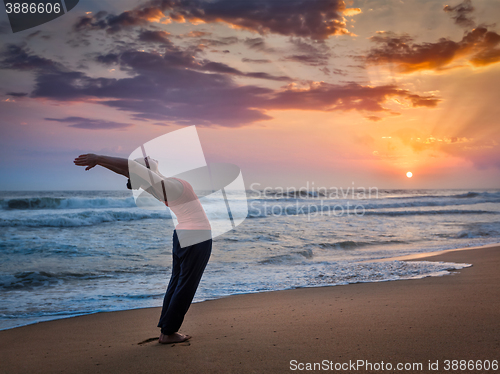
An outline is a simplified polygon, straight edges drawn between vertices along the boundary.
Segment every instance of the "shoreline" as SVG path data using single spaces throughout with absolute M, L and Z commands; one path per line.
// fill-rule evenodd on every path
M 407 261 L 418 260 L 422 258 L 429 258 L 443 254 L 458 251 L 464 251 L 485 248 L 491 248 L 500 246 L 500 243 L 494 243 L 490 244 L 486 244 L 478 246 L 464 247 L 458 248 L 446 249 L 435 251 L 425 252 L 412 254 L 408 255 L 391 257 L 381 259 L 373 260 L 360 261 L 359 263 L 377 262 L 396 261 Z
M 161 345 L 154 340 L 140 344 L 159 335 L 156 323 L 161 308 L 149 308 L 93 314 L 51 321 L 0 331 L 0 373 L 48 373 L 61 372 L 84 373 L 139 373 L 167 371 L 216 373 L 253 372 L 291 372 L 291 363 L 320 363 L 326 360 L 334 364 L 360 360 L 369 363 L 411 363 L 424 365 L 420 372 L 430 372 L 426 365 L 437 363 L 440 371 L 444 371 L 445 360 L 472 360 L 476 362 L 499 360 L 500 344 L 500 245 L 464 250 L 454 250 L 428 257 L 431 261 L 466 262 L 474 265 L 446 276 L 386 282 L 357 283 L 340 286 L 307 288 L 232 296 L 193 304 L 180 331 L 194 336 L 188 343 Z M 355 372 L 377 372 L 362 367 Z

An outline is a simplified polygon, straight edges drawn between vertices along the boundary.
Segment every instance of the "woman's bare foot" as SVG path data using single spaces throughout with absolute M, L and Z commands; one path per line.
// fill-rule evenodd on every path
M 178 343 L 186 341 L 191 338 L 191 336 L 183 334 L 177 333 L 178 332 L 169 335 L 165 335 L 161 332 L 159 339 L 159 343 L 163 344 L 167 344 Z

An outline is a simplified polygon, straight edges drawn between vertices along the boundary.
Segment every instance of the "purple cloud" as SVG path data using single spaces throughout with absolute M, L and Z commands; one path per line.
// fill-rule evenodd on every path
M 395 97 L 405 100 L 413 107 L 435 107 L 440 100 L 433 96 L 422 96 L 392 85 L 375 87 L 349 83 L 338 85 L 324 83 L 312 83 L 308 86 L 300 87 L 290 84 L 280 89 L 265 88 L 253 85 L 238 85 L 233 78 L 242 74 L 257 77 L 260 73 L 242 73 L 224 64 L 196 60 L 188 51 L 175 49 L 163 56 L 155 53 L 128 51 L 116 55 L 116 62 L 120 68 L 130 73 L 130 77 L 118 78 L 91 77 L 81 72 L 68 70 L 55 63 L 27 52 L 23 48 L 15 49 L 10 48 L 6 56 L 0 56 L 0 65 L 6 68 L 35 71 L 35 85 L 30 97 L 64 101 L 89 101 L 131 113 L 134 119 L 161 122 L 171 122 L 209 126 L 213 125 L 235 127 L 270 119 L 269 110 L 296 110 L 339 111 L 357 110 L 364 114 L 371 113 L 391 113 L 383 104 Z M 72 117 L 60 119 L 51 118 L 47 120 L 70 123 L 73 127 L 93 129 L 110 128 L 124 128 L 131 125 Z M 19 56 L 13 55 L 16 50 Z
M 45 118 L 45 120 L 66 123 L 71 123 L 68 127 L 73 127 L 83 129 L 99 130 L 116 129 L 122 129 L 127 128 L 133 126 L 133 124 L 113 122 L 114 121 L 106 121 L 102 120 L 79 117 L 67 117 L 65 118 Z

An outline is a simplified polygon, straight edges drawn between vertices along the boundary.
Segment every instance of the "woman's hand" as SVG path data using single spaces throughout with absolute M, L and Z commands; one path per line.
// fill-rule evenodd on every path
M 77 157 L 74 161 L 75 165 L 80 166 L 87 166 L 85 170 L 87 171 L 91 169 L 97 165 L 98 161 L 98 156 L 94 154 L 85 154 Z

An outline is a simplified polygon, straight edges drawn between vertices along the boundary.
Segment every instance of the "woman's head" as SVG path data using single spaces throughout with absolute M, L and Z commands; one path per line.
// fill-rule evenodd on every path
M 147 156 L 147 160 L 149 165 L 150 170 L 156 173 L 159 173 L 158 165 L 158 161 L 153 159 L 149 156 Z M 148 166 L 146 163 L 144 158 L 138 158 L 133 161 L 135 161 L 143 166 L 147 167 Z

